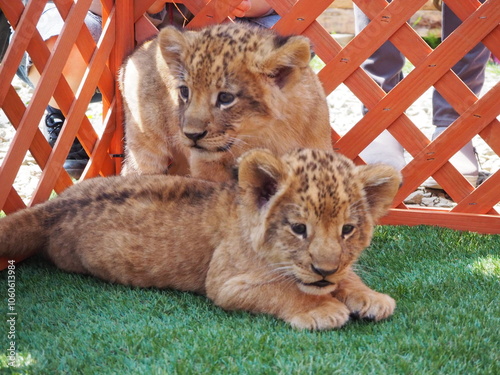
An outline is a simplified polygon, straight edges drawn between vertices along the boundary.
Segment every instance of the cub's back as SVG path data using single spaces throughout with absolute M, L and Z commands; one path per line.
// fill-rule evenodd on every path
M 220 240 L 220 228 L 231 211 L 232 199 L 232 186 L 227 184 L 217 184 L 185 177 L 171 176 L 121 176 L 106 178 L 98 178 L 82 182 L 45 206 L 45 225 L 50 228 L 46 254 L 58 267 L 70 272 L 87 273 L 109 281 L 144 287 L 171 288 L 204 292 L 204 277 L 215 246 Z

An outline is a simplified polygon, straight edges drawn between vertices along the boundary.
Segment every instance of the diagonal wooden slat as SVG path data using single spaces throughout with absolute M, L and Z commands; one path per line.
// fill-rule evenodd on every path
M 52 150 L 41 134 L 37 129 L 33 144 L 30 148 L 35 158 L 40 166 L 44 168 Z M 50 55 L 44 44 L 36 31 L 34 34 L 35 42 L 29 40 L 29 47 L 32 43 L 36 44 L 28 48 L 36 66 L 38 66 L 41 71 L 43 71 L 45 67 L 45 60 L 47 60 Z M 52 182 L 51 184 L 43 184 L 47 198 L 53 186 L 56 191 L 60 192 L 73 183 L 65 171 L 62 171 L 56 182 Z M 85 139 L 81 144 L 90 143 L 96 144 L 97 137 L 86 116 L 87 129 L 84 125 L 79 131 L 84 135 L 80 136 Z M 15 12 L 17 11 L 19 15 L 23 9 L 20 2 L 10 3 L 11 7 L 6 10 L 6 13 L 11 21 L 12 24 L 16 27 L 15 19 L 19 19 L 19 17 Z M 68 96 L 73 96 L 73 95 L 64 79 L 62 78 L 63 82 L 59 82 L 57 88 L 60 88 L 61 84 L 63 84 L 63 88 L 61 89 L 63 100 L 67 107 L 72 102 L 67 100 Z M 62 11 L 63 18 L 67 17 L 72 6 L 72 2 L 61 2 L 56 4 Z M 102 54 L 98 68 L 102 71 L 102 75 L 100 77 L 106 76 L 106 71 L 109 72 L 109 69 L 106 68 L 105 61 L 108 57 Z M 112 46 L 114 35 L 114 29 L 108 35 L 108 39 L 107 46 L 108 54 Z M 91 39 L 91 43 L 95 45 L 86 27 L 82 27 L 79 36 L 80 39 L 83 35 L 87 35 Z M 99 78 L 100 72 L 94 68 L 91 67 L 88 72 L 94 76 Z M 107 167 L 107 162 L 100 167 L 108 170 L 107 175 L 114 172 Z M 87 91 L 93 93 L 94 90 L 92 86 L 95 84 L 89 84 Z M 86 107 L 83 100 L 81 105 L 84 111 Z M 110 96 L 109 89 L 106 89 L 108 98 Z M 40 55 L 40 51 L 44 52 L 46 56 Z M 40 152 L 38 144 L 43 145 Z M 4 185 L 4 189 L 7 189 L 7 185 Z M 55 168 L 48 168 L 53 171 Z M 11 165 L 11 169 L 15 169 Z M 81 32 L 86 30 L 86 33 Z M 93 51 L 88 49 L 87 49 L 87 51 Z M 56 92 L 55 97 L 58 96 Z M 82 52 L 83 55 L 86 52 Z M 10 64 L 4 64 L 8 66 Z
M 39 71 L 43 71 L 45 69 L 46 61 L 50 58 L 50 53 L 38 32 L 34 32 L 33 36 L 28 45 L 28 51 L 32 60 Z M 56 87 L 54 96 L 59 99 L 63 112 L 67 112 L 66 107 L 68 109 L 74 99 L 74 94 L 63 76 L 61 77 Z M 12 25 L 17 29 L 18 27 L 22 29 L 23 25 L 18 25 L 15 20 L 19 18 L 18 14 L 22 13 L 23 8 L 21 3 L 17 1 L 17 8 L 13 10 L 8 9 L 6 14 L 10 20 Z M 60 176 L 60 183 L 56 184 L 55 188 L 57 192 L 62 192 L 64 189 L 72 184 L 71 180 L 65 171 Z M 90 139 L 95 141 L 97 137 L 88 119 L 86 117 L 81 126 L 81 132 L 90 135 Z M 47 156 L 43 156 L 44 160 L 42 164 L 39 160 L 39 165 L 45 165 L 49 154 Z M 40 157 L 36 154 L 37 150 L 31 150 L 35 158 L 39 159 Z M 66 14 L 68 13 L 70 8 L 68 8 Z M 14 1 L 11 5 L 16 4 Z M 72 4 L 66 4 L 70 6 Z M 12 165 L 10 168 L 14 168 Z
M 25 203 L 22 199 L 18 194 L 16 190 L 12 187 L 9 193 L 8 198 L 3 208 L 3 211 L 7 214 L 13 213 L 17 211 L 26 207 Z M 0 269 L 3 269 L 1 265 L 0 264 Z M 0 263 L 2 259 L 0 257 Z
M 370 109 L 386 94 L 359 68 L 353 75 L 347 78 L 344 82 L 365 104 Z M 408 120 L 403 114 L 389 129 L 393 134 L 399 132 L 399 140 L 412 155 L 415 155 L 423 149 L 429 142 L 427 138 L 419 131 L 417 127 Z M 326 61 L 333 59 L 340 52 L 341 47 L 327 35 L 326 36 L 321 27 L 313 23 L 310 28 L 305 31 L 312 40 L 316 50 L 320 56 Z M 470 184 L 447 162 L 445 167 L 437 173 L 441 175 L 450 175 L 455 179 L 454 186 L 455 190 L 460 191 L 460 194 L 454 194 L 456 198 L 460 200 L 470 192 Z M 408 28 L 411 33 L 416 39 L 412 41 L 407 41 L 407 49 L 413 50 L 415 43 L 426 50 L 420 61 L 432 51 L 413 30 L 407 25 L 401 28 Z M 284 2 L 291 6 L 291 2 L 284 0 L 280 0 L 278 5 L 280 13 L 288 11 Z M 386 1 L 381 0 L 378 5 L 377 13 L 380 12 L 380 8 L 387 5 Z M 357 5 L 365 7 L 376 2 L 364 1 Z M 340 138 L 334 131 L 331 138 L 334 143 Z M 419 56 L 417 52 L 412 59 L 415 63 L 415 56 Z M 469 93 L 471 91 L 466 88 Z
M 477 0 L 462 0 L 460 1 L 450 1 L 446 2 L 447 6 L 453 11 L 455 15 L 463 21 L 471 15 L 473 11 L 483 4 Z M 500 54 L 500 27 L 498 27 L 485 37 L 482 42 L 494 55 L 499 56 Z M 496 0 L 487 0 L 490 2 L 495 2 L 499 7 L 500 3 Z
M 461 113 L 468 108 L 467 102 L 472 103 L 478 98 L 459 79 L 452 71 L 448 71 L 435 85 L 436 88 L 443 91 L 445 98 L 454 106 L 458 113 Z M 411 29 L 409 25 L 406 25 L 389 39 L 410 59 L 414 65 L 418 66 L 430 49 L 415 32 Z M 448 192 L 454 200 L 459 201 L 465 197 L 470 191 L 470 186 L 448 162 L 444 169 L 437 172 L 435 177 Z M 380 7 L 384 5 L 385 0 L 364 1 L 360 0 L 360 5 L 364 6 L 363 10 L 369 17 L 373 17 L 379 9 L 376 6 Z M 413 134 L 413 137 L 408 137 L 404 131 L 399 137 L 393 133 L 403 146 L 413 155 L 414 155 L 422 149 L 408 146 L 408 142 L 413 142 L 422 136 Z M 389 131 L 394 131 L 390 127 Z M 493 123 L 498 122 L 494 119 Z M 408 41 L 411 37 L 411 43 Z
M 0 171 L 0 178 L 5 184 L 12 185 L 15 178 L 15 172 L 21 163 L 32 141 L 37 128 L 38 122 L 44 112 L 46 104 L 54 91 L 57 82 L 66 60 L 69 54 L 70 48 L 75 42 L 78 30 L 67 25 L 82 24 L 87 10 L 89 8 L 91 0 L 80 0 L 73 8 L 63 29 L 63 35 L 57 41 L 54 53 L 50 57 L 45 69 L 35 90 L 32 101 L 31 101 L 4 160 L 4 166 L 8 164 L 9 168 L 2 167 Z M 0 206 L 4 205 L 8 192 L 0 189 Z
M 401 187 L 395 199 L 403 199 L 415 189 L 418 185 L 422 181 L 436 170 L 458 150 L 457 147 L 461 147 L 463 142 L 454 142 L 458 140 L 469 139 L 478 132 L 476 129 L 484 127 L 494 118 L 500 114 L 500 106 L 491 105 L 491 101 L 496 101 L 500 94 L 500 82 L 473 105 L 452 125 L 431 143 L 406 166 L 404 174 L 412 177 L 412 181 Z
M 498 203 L 500 199 L 498 189 L 500 185 L 500 173 L 497 171 L 494 175 L 490 177 L 481 185 L 465 198 L 455 207 L 450 212 L 457 212 L 483 214 L 491 213 L 491 208 Z
M 462 56 L 464 51 L 468 51 L 481 39 L 498 24 L 500 16 L 500 7 L 495 7 L 495 2 L 488 2 L 477 11 L 477 18 L 467 20 L 451 35 L 445 40 L 417 67 L 398 85 L 361 119 L 350 132 L 337 143 L 336 147 L 349 157 L 354 157 L 370 143 L 371 139 L 366 134 L 366 129 L 376 130 L 377 135 L 397 118 L 422 94 L 455 64 Z M 490 17 L 482 18 L 486 13 Z M 458 151 L 462 144 L 454 151 Z
M 26 108 L 17 93 L 11 85 L 5 101 L 4 111 L 14 128 L 18 128 Z M 46 162 L 52 150 L 39 129 L 37 129 L 32 143 L 30 147 L 30 151 L 40 168 L 44 169 L 46 165 Z M 71 178 L 66 174 L 61 176 L 61 178 L 57 180 L 54 186 L 54 190 L 59 194 L 72 184 Z M 7 188 L 7 184 L 2 186 Z
M 225 22 L 229 20 L 229 15 L 239 4 L 242 0 L 210 0 L 195 16 L 188 24 L 187 27 L 191 29 L 196 29 L 208 25 L 212 24 L 216 24 Z
M 77 100 L 74 101 L 66 117 L 66 125 L 62 130 L 59 135 L 46 167 L 43 171 L 41 178 L 30 203 L 35 204 L 47 200 L 51 192 L 56 179 L 62 171 L 64 162 L 78 130 L 78 128 L 86 114 L 85 113 L 89 102 L 94 93 L 98 81 L 104 68 L 104 64 L 108 58 L 114 42 L 114 22 L 108 22 L 104 27 L 104 35 L 109 37 L 101 40 L 100 47 L 90 62 L 88 70 L 76 95 Z M 93 70 L 94 64 L 96 68 L 92 75 L 90 74 Z M 114 15 L 112 15 L 108 21 L 112 21 Z M 64 33 L 60 35 L 64 38 Z M 108 34 L 108 28 L 111 28 Z
M 83 24 L 75 44 L 81 53 L 82 57 L 87 64 L 89 63 L 96 48 L 96 44 L 94 41 L 90 32 L 85 24 Z M 113 86 L 114 80 L 113 73 L 106 67 L 101 75 L 99 85 L 104 100 L 112 101 L 113 91 L 109 88 Z M 72 2 L 64 3 L 55 2 L 55 3 L 63 18 L 65 20 L 72 6 Z
M 90 64 L 96 48 L 95 43 L 86 25 L 83 24 L 75 43 L 87 64 Z M 81 117 L 82 122 L 78 131 L 78 138 L 85 151 L 90 155 L 93 147 L 97 141 L 98 137 L 90 122 L 87 117 Z M 102 88 L 101 92 L 104 100 L 111 98 L 111 87 L 114 85 L 111 73 L 105 65 L 105 61 L 102 61 L 99 73 L 100 74 L 99 81 Z M 67 117 L 74 98 L 72 91 L 68 92 L 66 87 L 60 93 L 57 86 L 54 95 L 62 112 Z M 56 3 L 63 19 L 66 19 L 72 6 L 72 3 L 64 4 L 60 4 Z M 103 168 L 110 174 L 113 168 L 111 160 L 107 160 Z M 114 36 L 104 30 L 100 40 L 107 36 L 109 43 Z M 93 93 L 96 89 L 92 87 L 91 89 Z M 112 31 L 114 35 L 114 27 Z
M 105 129 L 101 138 L 96 144 L 91 157 L 92 163 L 88 163 L 86 168 L 83 173 L 81 178 L 85 179 L 98 176 L 103 167 L 104 162 L 108 157 L 108 150 L 115 133 L 117 123 L 116 118 L 116 102 L 111 102 L 111 108 L 103 122 Z
M 127 26 L 131 26 L 133 27 L 135 23 L 136 22 L 141 18 L 143 17 L 147 10 L 155 1 L 156 0 L 131 0 L 130 7 L 131 5 L 131 12 L 133 16 L 133 21 Z M 198 5 L 199 1 L 195 0 L 189 3 L 195 3 L 193 4 Z M 183 1 L 179 1 L 179 3 L 183 3 Z
M 158 30 L 153 24 L 146 16 L 142 16 L 136 21 L 135 26 L 135 31 L 134 38 L 137 44 L 141 44 L 146 41 L 154 37 L 158 32 Z
M 392 35 L 399 29 L 406 24 L 406 19 L 410 17 L 424 4 L 426 0 L 399 0 L 391 3 L 377 14 L 369 24 L 343 49 L 337 55 L 334 62 L 330 62 L 317 74 L 323 83 L 326 92 L 330 92 L 339 85 L 350 75 Z M 402 16 L 397 19 L 396 15 Z
M 38 32 L 34 32 L 33 36 L 28 45 L 28 51 L 33 62 L 39 71 L 43 71 L 45 69 L 45 65 L 50 55 L 49 51 L 42 40 Z M 63 76 L 56 87 L 54 95 L 60 106 L 63 113 L 67 113 L 72 101 L 74 100 L 74 95 L 72 91 Z M 85 118 L 81 128 L 82 138 L 87 139 L 89 144 L 96 141 L 97 137 L 88 119 Z M 19 28 L 16 22 L 16 13 L 20 14 L 23 8 L 22 4 L 19 0 L 15 0 L 18 2 L 13 2 L 11 5 L 17 4 L 17 6 L 14 12 L 9 9 L 6 10 L 6 14 L 15 28 Z M 63 3 L 63 17 L 66 17 L 72 7 L 71 3 Z M 93 40 L 85 26 L 80 33 L 81 36 L 84 29 L 93 43 Z M 104 91 L 109 97 L 109 90 L 107 87 Z M 19 26 L 21 30 L 24 28 L 21 24 Z M 84 148 L 86 144 L 84 141 Z M 14 45 L 15 41 L 11 44 Z
M 297 2 L 287 13 L 282 15 L 281 19 L 274 25 L 273 29 L 282 34 L 288 34 L 297 35 L 302 33 L 320 16 L 323 11 L 331 2 L 331 0 L 317 0 L 314 7 L 310 6 L 310 2 L 302 1 Z
M 393 133 L 414 157 L 429 144 L 429 140 L 424 136 L 416 126 L 402 114 L 395 122 L 387 128 Z M 369 78 L 358 70 L 343 81 L 370 109 L 385 95 L 369 84 Z M 318 26 L 313 23 L 304 32 L 313 42 L 316 52 L 324 61 L 328 62 L 337 57 L 342 48 L 332 42 Z M 470 94 L 468 102 L 456 99 L 455 107 L 459 106 L 459 113 L 462 113 L 478 98 L 450 71 L 448 77 L 438 80 L 435 84 L 449 91 L 447 95 L 453 94 L 457 98 L 463 98 Z M 398 47 L 406 47 L 405 55 L 413 61 L 417 60 L 417 66 L 432 50 L 419 39 L 405 40 L 409 35 L 403 36 L 400 29 L 389 39 L 394 42 L 396 36 L 402 41 Z M 450 163 L 445 163 L 443 167 L 437 171 L 435 177 L 439 175 L 452 177 L 451 182 L 447 181 L 448 185 L 457 183 L 453 179 L 459 179 L 456 188 L 460 194 L 455 194 L 460 200 L 469 195 L 473 189 L 453 167 Z M 489 125 L 480 132 L 484 139 L 488 139 L 488 143 L 495 151 L 495 145 L 491 143 L 500 141 L 500 132 L 496 126 Z M 371 1 L 360 1 L 361 6 L 366 13 L 366 6 L 376 6 L 379 13 L 382 6 L 387 6 L 386 2 L 382 5 L 375 0 Z M 279 12 L 285 12 L 293 5 L 290 1 L 280 0 Z M 467 0 L 468 16 L 479 7 L 479 3 Z M 423 53 L 414 47 L 415 40 L 420 45 L 420 49 L 424 48 L 428 51 Z M 483 42 L 495 35 L 496 29 L 483 39 Z M 457 85 L 461 85 L 457 94 L 455 92 Z M 333 135 L 334 142 L 340 138 Z M 462 220 L 457 216 L 453 216 L 457 221 Z M 414 34 L 408 24 L 403 27 L 408 28 Z M 491 198 L 492 202 L 498 198 Z M 489 211 L 496 214 L 495 210 Z M 494 120 L 491 124 L 498 122 Z M 451 88 L 446 86 L 451 84 Z
M 11 24 L 16 25 L 18 20 L 23 27 L 20 28 L 19 32 L 15 33 L 5 55 L 5 61 L 9 61 L 9 64 L 2 64 L 0 67 L 0 82 L 11 82 L 15 74 L 28 44 L 36 29 L 36 23 L 42 12 L 45 5 L 45 1 L 33 1 L 28 4 L 24 12 L 24 6 L 20 0 L 0 0 L 0 6 L 5 15 L 9 19 Z M 8 86 L 4 85 L 0 87 L 0 107 L 2 105 L 8 90 Z
M 459 114 L 468 109 L 468 103 L 474 103 L 477 99 L 467 86 L 450 70 L 438 81 L 434 85 L 443 95 Z M 424 57 L 429 54 L 431 50 L 423 40 L 413 31 L 409 25 L 405 25 L 396 33 L 389 40 L 416 66 L 420 65 Z M 454 169 L 449 163 L 446 163 L 443 168 L 436 172 L 435 179 L 444 187 L 454 200 L 459 201 L 469 194 L 471 190 L 469 183 L 462 178 L 459 172 Z M 426 139 L 420 134 L 413 132 L 412 136 L 408 137 L 406 132 L 410 131 L 407 124 L 406 129 L 401 131 L 399 136 L 394 133 L 396 127 L 389 127 L 390 130 L 407 150 L 414 156 L 427 144 Z M 363 7 L 363 11 L 371 18 L 386 4 L 384 0 L 359 1 Z M 494 127 L 499 122 L 495 119 L 490 126 Z M 418 139 L 420 146 L 414 147 Z M 488 143 L 492 143 L 494 138 L 492 136 Z M 477 7 L 473 7 L 470 11 L 474 11 Z

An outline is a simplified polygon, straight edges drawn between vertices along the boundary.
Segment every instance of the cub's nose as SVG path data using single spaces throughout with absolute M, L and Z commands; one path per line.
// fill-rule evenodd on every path
M 336 271 L 337 273 L 338 268 L 327 270 L 315 267 L 314 265 L 311 265 L 312 270 L 317 274 L 322 275 L 320 276 L 326 277 L 335 273 Z
M 195 133 L 184 133 L 185 136 L 195 142 L 203 138 L 207 135 L 207 131 L 203 131 L 205 132 Z

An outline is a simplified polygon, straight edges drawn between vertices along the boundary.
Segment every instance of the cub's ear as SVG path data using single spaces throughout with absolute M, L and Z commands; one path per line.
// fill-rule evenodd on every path
M 293 72 L 297 69 L 307 67 L 311 58 L 311 52 L 310 43 L 308 39 L 302 36 L 284 36 L 276 35 L 274 39 L 270 39 L 268 43 L 264 47 L 266 50 L 261 51 L 255 62 L 258 72 L 275 80 L 276 84 L 281 88 L 285 86 Z
M 263 207 L 278 192 L 280 184 L 285 180 L 286 174 L 286 167 L 284 163 L 270 152 L 262 149 L 254 149 L 244 154 L 238 161 L 239 166 L 238 171 L 238 184 L 247 198 L 250 198 L 251 202 L 259 208 Z
M 357 172 L 363 186 L 369 206 L 370 212 L 375 221 L 386 214 L 402 182 L 401 174 L 397 170 L 390 166 L 381 164 L 373 164 L 371 165 L 365 165 L 356 167 Z
M 180 30 L 177 28 L 172 26 L 168 26 L 162 29 L 161 29 L 158 35 L 158 40 L 161 51 L 164 58 L 167 63 L 172 70 L 181 66 L 184 59 L 184 54 L 194 40 L 195 38 L 195 32 L 184 30 Z

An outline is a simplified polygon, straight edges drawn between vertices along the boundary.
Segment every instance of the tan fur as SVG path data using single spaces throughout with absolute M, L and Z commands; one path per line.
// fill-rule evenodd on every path
M 0 257 L 14 257 L 24 255 L 37 249 L 41 250 L 60 268 L 67 271 L 88 274 L 113 282 L 142 287 L 172 288 L 205 294 L 221 307 L 275 315 L 298 328 L 327 329 L 339 327 L 346 323 L 351 313 L 376 320 L 390 316 L 396 306 L 392 297 L 370 290 L 353 271 L 353 264 L 370 242 L 375 222 L 386 212 L 400 184 L 400 174 L 390 167 L 380 165 L 356 166 L 342 155 L 318 150 L 301 149 L 278 157 L 266 150 L 253 150 L 245 154 L 239 162 L 238 181 L 218 183 L 178 176 L 121 176 L 88 180 L 71 187 L 58 198 L 0 219 Z
M 163 28 L 157 37 L 139 47 L 124 63 L 119 78 L 125 113 L 126 155 L 122 174 L 158 174 L 162 173 L 187 174 L 190 166 L 192 176 L 216 181 L 227 181 L 235 159 L 251 148 L 266 148 L 278 154 L 300 147 L 331 150 L 329 116 L 323 88 L 309 65 L 311 54 L 309 40 L 301 36 L 283 37 L 267 29 L 245 24 L 225 24 L 213 26 L 197 31 L 181 31 L 172 27 Z M 186 134 L 204 135 L 198 140 L 189 139 Z

